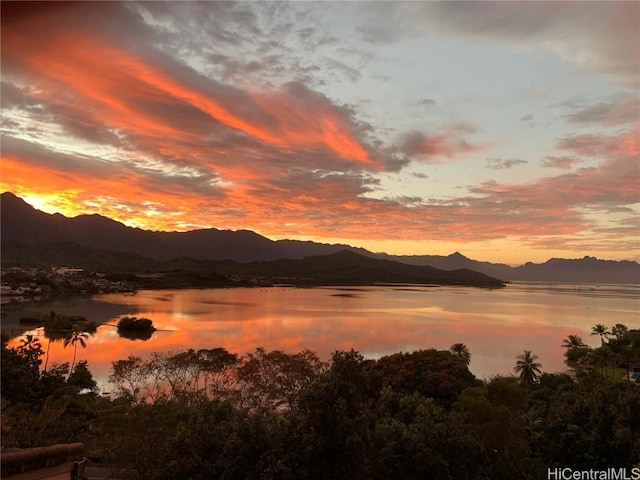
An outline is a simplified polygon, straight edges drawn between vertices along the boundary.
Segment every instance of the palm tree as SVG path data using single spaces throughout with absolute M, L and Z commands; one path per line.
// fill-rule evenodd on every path
M 26 358 L 32 368 L 38 368 L 41 363 L 40 357 L 43 353 L 40 342 L 36 336 L 31 334 L 27 334 L 24 338 L 21 339 L 20 344 L 17 350 L 22 357 Z
M 36 350 L 42 347 L 36 335 L 28 334 L 20 340 L 20 345 L 18 348 L 21 350 Z
M 569 335 L 565 340 L 564 338 L 563 342 L 561 346 L 564 348 L 570 349 L 575 348 L 583 348 L 587 346 L 584 342 L 581 337 L 576 334 L 574 335 Z
M 576 334 L 570 335 L 562 341 L 562 348 L 566 348 L 564 355 L 566 358 L 565 362 L 571 369 L 578 370 L 582 368 L 589 353 L 589 347 L 584 342 L 582 338 Z
M 465 344 L 461 343 L 456 343 L 451 346 L 449 350 L 455 355 L 464 361 L 469 366 L 471 359 L 471 354 L 468 348 Z
M 52 336 L 51 331 L 47 336 L 47 326 L 50 329 L 55 328 L 55 325 L 58 318 L 58 314 L 55 310 L 51 310 L 49 315 L 45 315 L 43 319 L 45 326 L 45 334 L 48 338 L 44 370 L 46 373 L 49 358 L 50 348 L 51 343 L 53 334 Z
M 64 345 L 65 349 L 68 345 L 73 345 L 74 351 L 73 360 L 69 372 L 69 376 L 72 374 L 75 363 L 78 343 L 84 348 L 86 348 L 86 344 L 85 340 L 90 336 L 88 332 L 81 330 L 76 324 L 70 334 L 64 341 Z
M 528 385 L 532 385 L 537 381 L 541 374 L 541 369 L 542 365 L 535 360 L 539 359 L 537 355 L 533 355 L 530 350 L 525 350 L 523 354 L 518 355 L 516 365 L 514 368 L 514 372 L 518 374 L 521 380 Z
M 601 324 L 596 324 L 592 329 L 591 335 L 599 335 L 601 338 L 601 342 L 603 346 L 605 342 L 605 337 L 610 334 L 610 333 L 605 325 Z

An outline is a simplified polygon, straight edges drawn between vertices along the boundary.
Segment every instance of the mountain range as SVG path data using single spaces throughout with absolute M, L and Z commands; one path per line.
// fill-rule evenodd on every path
M 538 281 L 547 282 L 640 284 L 640 266 L 637 262 L 602 260 L 591 257 L 579 259 L 551 259 L 541 264 L 527 263 L 517 267 L 501 264 L 472 260 L 457 252 L 447 256 L 422 255 L 414 256 L 397 256 L 370 252 L 365 249 L 342 244 L 330 244 L 293 240 L 272 240 L 249 230 L 230 231 L 212 228 L 182 232 L 158 232 L 129 227 L 121 223 L 97 214 L 68 218 L 58 213 L 48 214 L 37 210 L 20 198 L 6 191 L 0 197 L 0 234 L 3 260 L 16 261 L 31 251 L 51 251 L 51 245 L 78 245 L 89 249 L 134 254 L 157 261 L 165 261 L 181 258 L 211 261 L 231 260 L 242 263 L 304 258 L 336 254 L 343 251 L 351 251 L 361 256 L 394 261 L 413 266 L 426 266 L 445 271 L 469 270 L 507 281 Z M 72 261 L 74 257 L 67 252 L 67 258 Z

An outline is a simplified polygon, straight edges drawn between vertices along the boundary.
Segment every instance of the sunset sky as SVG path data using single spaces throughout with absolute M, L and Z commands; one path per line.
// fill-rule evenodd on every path
M 133 226 L 152 230 L 249 229 L 273 239 L 287 238 L 344 243 L 394 254 L 449 254 L 457 250 L 474 259 L 514 264 L 590 255 L 600 258 L 640 260 L 640 2 L 293 2 L 2 3 L 1 7 L 2 144 L 0 190 L 13 192 L 41 210 L 70 216 L 95 212 Z

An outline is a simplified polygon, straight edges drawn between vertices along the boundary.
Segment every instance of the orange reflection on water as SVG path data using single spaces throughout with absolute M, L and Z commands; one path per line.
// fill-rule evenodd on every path
M 624 323 L 633 329 L 640 299 L 637 290 L 628 295 L 604 295 L 549 292 L 511 285 L 501 291 L 450 287 L 414 289 L 389 288 L 343 289 L 328 288 L 298 289 L 291 288 L 142 291 L 134 295 L 106 295 L 55 308 L 62 313 L 77 313 L 106 322 L 87 342 L 87 349 L 78 347 L 77 360 L 87 360 L 92 371 L 105 386 L 112 361 L 133 355 L 145 357 L 153 352 L 222 347 L 241 356 L 261 346 L 268 350 L 279 349 L 292 353 L 308 348 L 318 353 L 321 358 L 328 359 L 333 351 L 354 348 L 370 359 L 400 351 L 432 348 L 445 349 L 457 342 L 468 344 L 472 354 L 471 371 L 481 378 L 511 373 L 517 355 L 528 349 L 537 354 L 545 372 L 564 371 L 562 341 L 568 334 L 577 334 L 596 347 L 600 339 L 590 336 L 591 327 L 597 323 Z M 132 312 L 135 316 L 151 318 L 159 330 L 147 341 L 134 341 L 118 337 L 115 325 L 119 317 Z M 49 363 L 71 361 L 74 350 L 57 342 L 51 345 Z M 47 348 L 46 339 L 42 338 L 43 347 Z

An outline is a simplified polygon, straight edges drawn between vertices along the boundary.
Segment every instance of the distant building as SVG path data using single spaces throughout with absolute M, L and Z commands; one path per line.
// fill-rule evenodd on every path
M 55 271 L 56 274 L 61 275 L 71 275 L 83 272 L 85 270 L 80 268 L 66 267 L 58 267 Z

